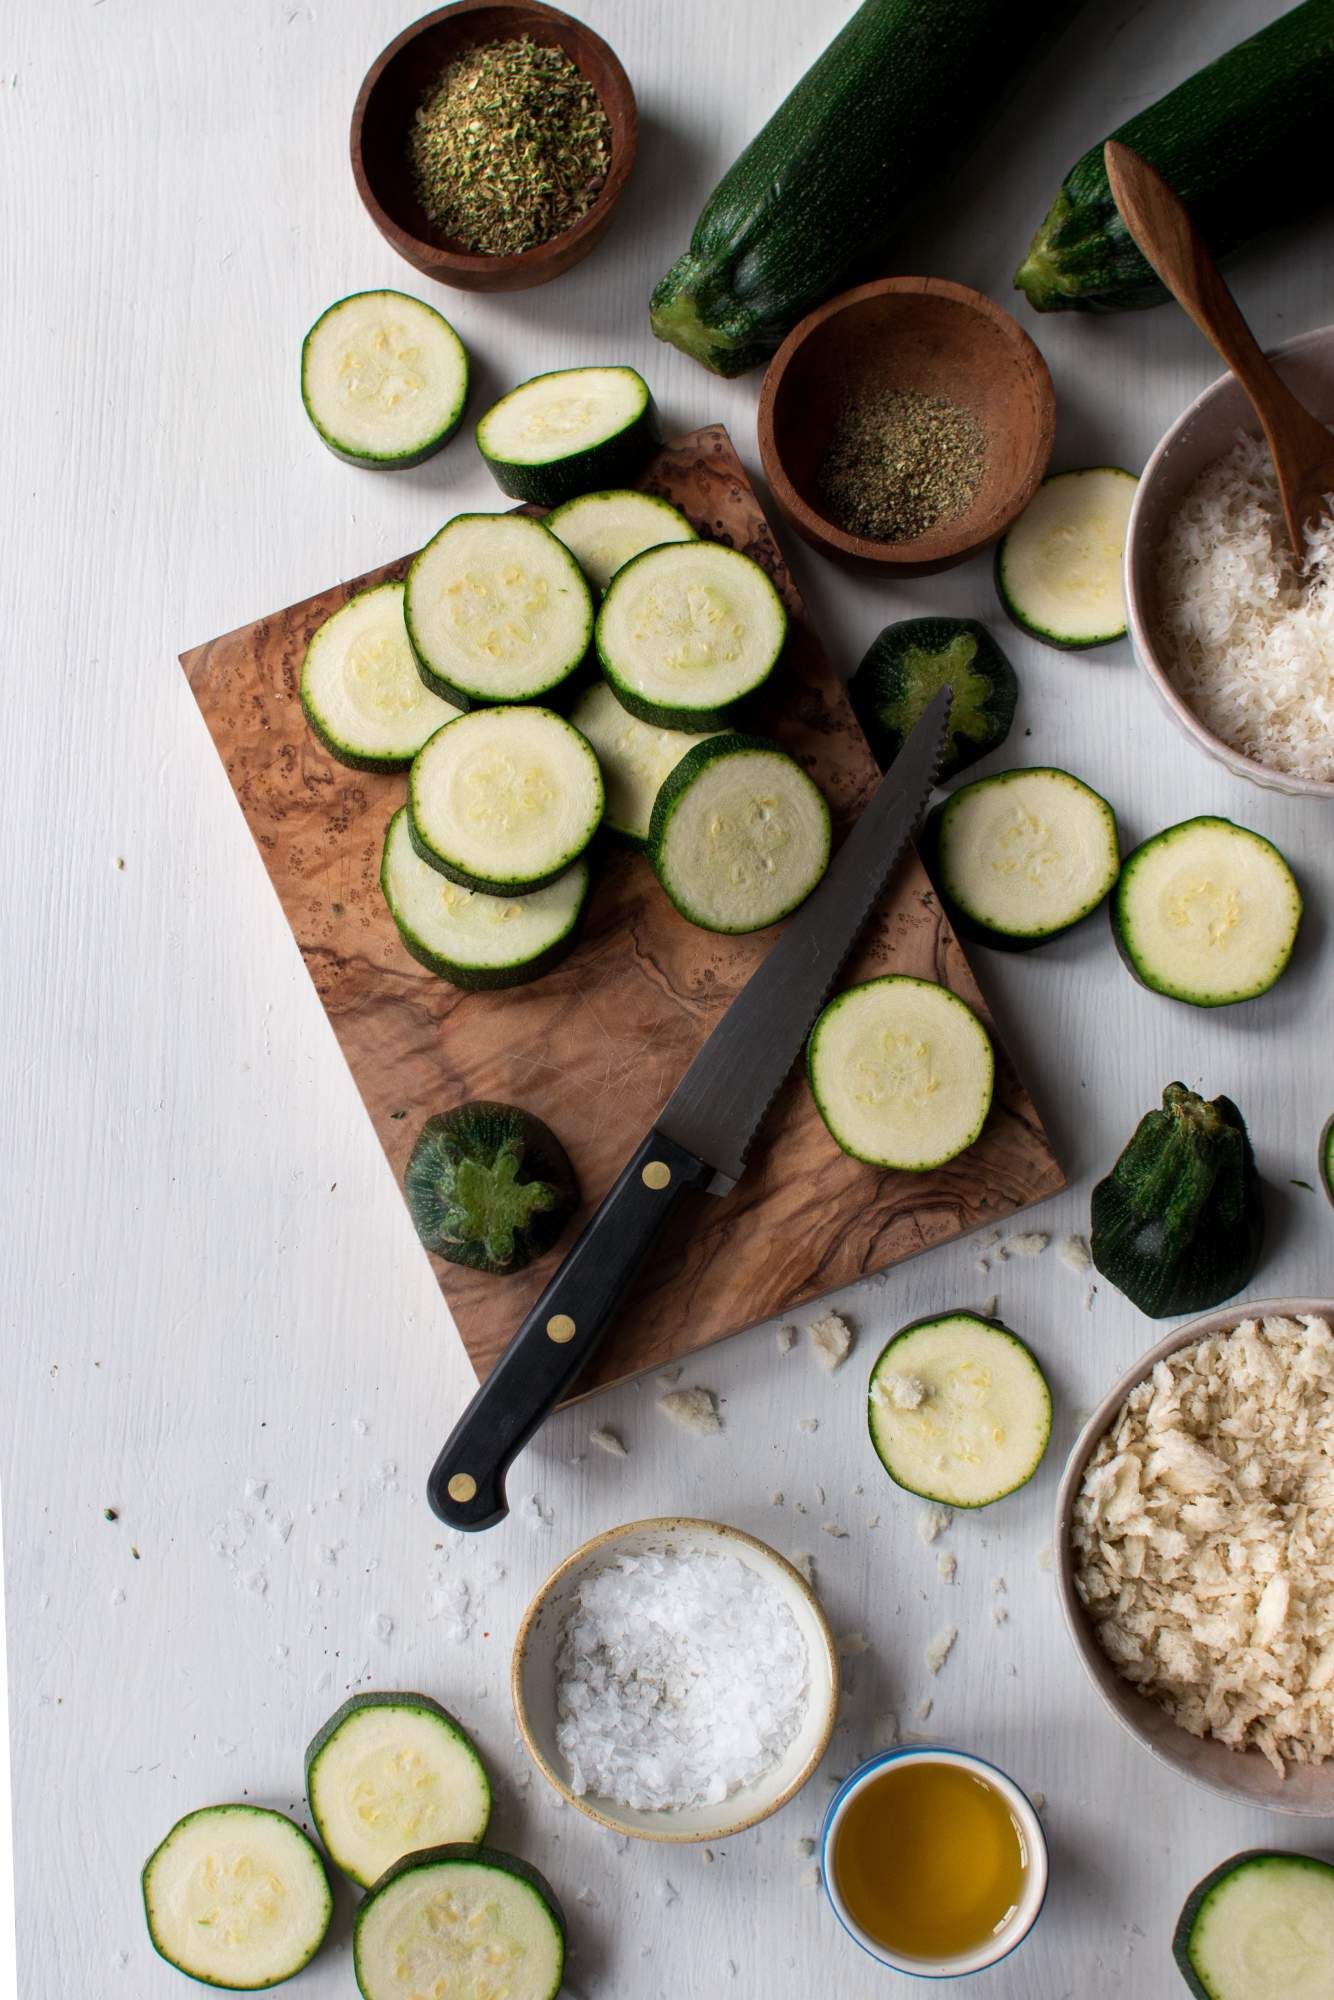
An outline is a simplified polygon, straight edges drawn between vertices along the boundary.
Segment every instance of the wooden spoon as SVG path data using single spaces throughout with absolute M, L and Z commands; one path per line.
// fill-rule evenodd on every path
M 1132 238 L 1170 292 L 1217 351 L 1246 392 L 1259 419 L 1272 457 L 1290 541 L 1299 569 L 1306 561 L 1304 525 L 1325 510 L 1327 496 L 1334 492 L 1334 436 L 1292 393 L 1262 352 L 1185 207 L 1157 170 L 1126 145 L 1111 139 L 1104 146 L 1104 160 L 1113 198 Z

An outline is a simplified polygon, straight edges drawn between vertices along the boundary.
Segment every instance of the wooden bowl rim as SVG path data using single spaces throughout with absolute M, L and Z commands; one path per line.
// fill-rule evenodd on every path
M 380 231 L 401 256 L 420 269 L 426 262 L 438 269 L 472 277 L 508 278 L 531 272 L 537 278 L 557 256 L 574 263 L 569 253 L 603 225 L 622 193 L 635 160 L 638 140 L 638 108 L 631 80 L 612 47 L 588 24 L 540 0 L 451 0 L 407 26 L 380 52 L 363 79 L 353 109 L 350 132 L 351 163 L 358 194 Z M 598 94 L 613 131 L 612 164 L 593 204 L 574 224 L 554 237 L 523 252 L 495 255 L 448 250 L 408 231 L 385 210 L 366 171 L 362 145 L 367 106 L 383 74 L 405 47 L 442 22 L 470 15 L 502 12 L 569 29 L 599 53 L 607 68 L 611 88 Z
M 665 1844 L 715 1843 L 743 1832 L 773 1815 L 792 1800 L 814 1774 L 828 1748 L 837 1718 L 841 1693 L 841 1673 L 837 1647 L 827 1615 L 815 1591 L 794 1564 L 758 1536 L 727 1523 L 705 1517 L 653 1516 L 613 1526 L 589 1538 L 561 1561 L 535 1592 L 522 1617 L 511 1655 L 511 1697 L 516 1723 L 526 1749 L 542 1774 L 564 1800 L 588 1818 L 616 1834 Z M 601 1812 L 587 1797 L 576 1794 L 542 1751 L 531 1729 L 523 1680 L 529 1642 L 534 1625 L 558 1585 L 575 1569 L 604 1549 L 629 1536 L 645 1532 L 662 1536 L 693 1530 L 717 1537 L 724 1546 L 730 1541 L 747 1544 L 782 1571 L 804 1599 L 821 1636 L 829 1679 L 823 1721 L 812 1751 L 780 1795 L 770 1803 L 723 1826 L 703 1832 L 635 1827 Z
M 1164 1767 L 1193 1785 L 1258 1809 L 1314 1819 L 1334 1818 L 1334 1787 L 1327 1803 L 1294 1803 L 1286 1800 L 1280 1787 L 1261 1795 L 1240 1782 L 1242 1768 L 1267 1774 L 1271 1768 L 1258 1749 L 1227 1750 L 1238 1770 L 1238 1783 L 1177 1759 L 1166 1745 L 1182 1741 L 1182 1751 L 1203 1741 L 1227 1749 L 1218 1739 L 1194 1737 L 1121 1674 L 1099 1645 L 1075 1585 L 1071 1535 L 1075 1500 L 1090 1456 L 1131 1391 L 1151 1375 L 1155 1366 L 1183 1348 L 1227 1331 L 1249 1319 L 1310 1316 L 1334 1319 L 1334 1299 L 1289 1298 L 1231 1301 L 1174 1329 L 1137 1359 L 1102 1399 L 1081 1430 L 1066 1461 L 1057 1495 L 1054 1546 L 1056 1579 L 1064 1625 L 1085 1672 L 1103 1704 L 1125 1732 Z M 1153 1709 L 1167 1725 L 1163 1742 L 1153 1737 L 1138 1719 L 1143 1708 Z M 1321 1767 L 1334 1784 L 1334 1762 Z
M 912 567 L 943 564 L 976 552 L 1003 532 L 1029 503 L 1045 475 L 1055 437 L 1055 392 L 1047 362 L 1031 337 L 1006 309 L 986 294 L 953 280 L 927 276 L 899 276 L 874 280 L 843 292 L 816 308 L 791 330 L 769 363 L 762 386 L 757 421 L 759 449 L 765 476 L 780 506 L 803 535 L 815 545 L 866 564 Z M 1008 348 L 1036 386 L 1039 409 L 1034 426 L 1028 468 L 1016 485 L 961 537 L 956 524 L 932 530 L 910 541 L 888 543 L 850 533 L 808 504 L 788 477 L 773 422 L 779 387 L 796 355 L 817 330 L 853 306 L 880 297 L 938 298 L 971 311 L 988 329 L 988 336 Z

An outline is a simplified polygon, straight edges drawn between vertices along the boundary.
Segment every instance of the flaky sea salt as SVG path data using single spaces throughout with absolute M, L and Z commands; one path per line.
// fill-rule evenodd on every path
M 786 1602 L 764 1577 L 732 1554 L 687 1550 L 619 1557 L 583 1581 L 563 1629 L 557 1664 L 557 1738 L 576 1794 L 593 1793 L 644 1811 L 719 1803 L 772 1770 L 800 1727 L 811 1686 L 806 1644 Z

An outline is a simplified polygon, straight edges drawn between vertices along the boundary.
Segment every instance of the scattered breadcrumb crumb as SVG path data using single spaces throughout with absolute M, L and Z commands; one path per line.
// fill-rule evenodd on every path
M 799 1836 L 795 1842 L 796 1850 L 801 1858 L 809 1858 L 814 1854 L 816 1845 L 814 1838 L 809 1836 Z
M 992 1606 L 991 1615 L 993 1625 L 1000 1627 L 1008 1620 L 1009 1614 L 1005 1606 L 998 1603 Z
M 938 1553 L 937 1560 L 938 1573 L 942 1581 L 950 1585 L 955 1581 L 957 1568 L 957 1559 L 954 1554 L 948 1551 L 943 1550 Z
M 818 1505 L 824 1507 L 826 1500 L 826 1493 L 823 1486 L 817 1485 L 815 1488 L 815 1493 Z
M 659 1407 L 665 1415 L 682 1427 L 699 1435 L 714 1435 L 723 1428 L 715 1394 L 710 1390 L 697 1386 L 684 1389 L 673 1390 L 659 1400 Z
M 982 1308 L 982 1319 L 995 1319 L 996 1315 L 1000 1310 L 1000 1299 L 997 1293 L 993 1292 Z
M 792 1564 L 810 1587 L 815 1588 L 815 1563 L 813 1555 L 808 1552 L 798 1552 L 791 1557 Z
M 1063 1237 L 1057 1247 L 1057 1253 L 1062 1263 L 1078 1274 L 1083 1274 L 1091 1268 L 1091 1254 L 1087 1240 L 1083 1236 L 1071 1233 Z
M 934 1706 L 932 1698 L 927 1697 L 917 1705 L 914 1711 L 914 1716 L 916 1720 L 925 1722 L 930 1716 Z
M 917 1528 L 919 1538 L 926 1544 L 934 1543 L 942 1533 L 948 1529 L 952 1520 L 952 1514 L 950 1510 L 933 1503 L 926 1508 L 918 1515 Z
M 1036 1789 L 1030 1795 L 1030 1802 L 1035 1810 L 1040 1814 L 1045 1810 L 1047 1800 L 1045 1792 Z
M 824 1367 L 831 1372 L 847 1358 L 853 1343 L 852 1330 L 841 1316 L 834 1312 L 829 1312 L 811 1324 L 809 1331 L 810 1341 Z
M 807 1888 L 818 1888 L 820 1884 L 820 1872 L 818 1864 L 812 1863 L 803 1869 L 800 1878 L 801 1886 Z
M 946 1662 L 953 1648 L 958 1636 L 957 1628 L 951 1627 L 943 1630 L 932 1639 L 926 1650 L 926 1662 L 931 1673 L 938 1674 Z
M 1036 1231 L 1018 1233 L 1008 1239 L 1007 1248 L 1010 1253 L 1026 1257 L 1035 1257 L 1045 1252 L 1051 1240 L 1048 1233 Z
M 1039 1550 L 1037 1556 L 1037 1564 L 1040 1571 L 1049 1572 L 1053 1569 L 1054 1555 L 1052 1544 L 1048 1543 Z
M 610 1428 L 602 1428 L 590 1433 L 590 1443 L 610 1455 L 621 1457 L 628 1457 L 628 1448 L 618 1434 Z
M 674 1364 L 663 1368 L 660 1372 L 661 1380 L 670 1386 L 679 1381 L 683 1371 L 681 1364 Z
M 794 1345 L 797 1337 L 797 1329 L 790 1325 L 784 1325 L 777 1328 L 775 1336 L 776 1344 L 781 1355 L 790 1352 Z
M 907 1373 L 892 1372 L 885 1376 L 876 1378 L 872 1392 L 872 1399 L 884 1406 L 903 1411 L 912 1411 L 921 1407 L 932 1394 L 931 1385 L 918 1377 Z
M 797 1501 L 793 1503 L 795 1512 L 801 1515 L 805 1515 L 808 1511 L 804 1503 Z
M 897 1713 L 886 1711 L 876 1717 L 873 1724 L 871 1746 L 873 1753 L 894 1747 L 899 1742 L 899 1727 Z
M 844 1634 L 837 1640 L 837 1650 L 841 1657 L 850 1658 L 861 1656 L 869 1650 L 869 1643 L 862 1631 L 853 1631 Z
M 712 1864 L 715 1860 L 715 1855 L 712 1849 L 708 1847 L 704 1847 L 702 1851 L 702 1860 L 707 1864 Z
M 804 1433 L 813 1433 L 819 1429 L 819 1418 L 812 1416 L 806 1416 L 798 1420 L 798 1429 Z
M 879 1527 L 881 1517 L 878 1513 L 868 1517 L 866 1525 L 868 1529 L 874 1530 Z
M 1090 1284 L 1086 1292 L 1084 1300 L 1084 1308 L 1086 1312 L 1092 1313 L 1097 1290 L 1096 1285 Z
M 770 1504 L 777 1507 L 782 1505 L 784 1500 L 784 1495 L 781 1489 L 772 1489 L 770 1496 Z
M 989 1273 L 990 1269 L 990 1262 L 986 1257 L 982 1257 L 977 1260 L 976 1267 L 981 1274 L 985 1275 Z
M 848 1531 L 841 1526 L 837 1521 L 822 1522 L 822 1531 L 836 1539 L 848 1538 Z
M 1007 1593 L 1007 1586 L 1005 1578 L 1000 1575 L 992 1577 L 991 1584 L 992 1595 L 1002 1595 Z

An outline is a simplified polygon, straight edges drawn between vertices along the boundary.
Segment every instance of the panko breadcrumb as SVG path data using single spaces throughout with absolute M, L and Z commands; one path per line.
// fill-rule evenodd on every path
M 1175 1353 L 1134 1389 L 1090 1458 L 1075 1504 L 1072 1532 L 1076 1585 L 1104 1651 L 1120 1672 L 1196 1736 L 1212 1735 L 1234 1748 L 1258 1747 L 1281 1774 L 1289 1763 L 1319 1763 L 1334 1752 L 1334 1360 L 1334 1333 L 1322 1317 L 1252 1319 Z

